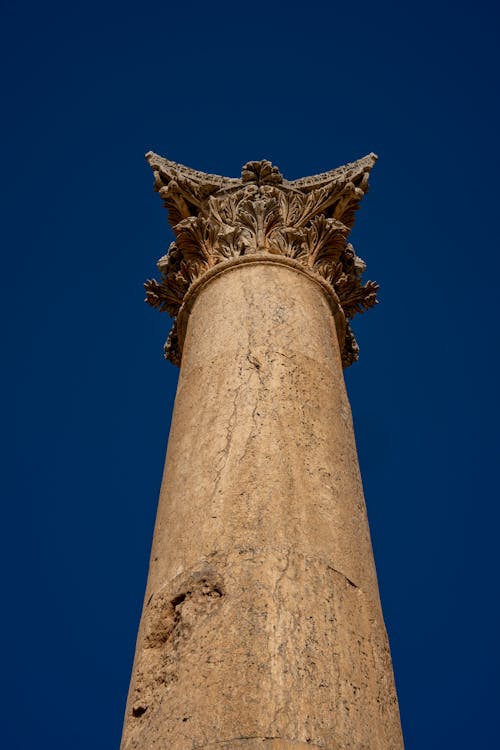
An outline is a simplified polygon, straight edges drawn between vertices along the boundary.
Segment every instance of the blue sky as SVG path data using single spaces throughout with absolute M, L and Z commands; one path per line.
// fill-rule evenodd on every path
M 2 44 L 3 97 L 2 142 L 3 275 L 4 506 L 3 735 L 8 750 L 106 750 L 118 746 L 178 370 L 161 358 L 169 320 L 143 304 L 143 284 L 172 239 L 143 154 L 149 149 L 198 169 L 237 177 L 244 162 L 268 157 L 289 179 L 324 171 L 374 151 L 380 156 L 351 238 L 371 277 L 381 283 L 380 306 L 353 322 L 362 357 L 345 375 L 352 406 L 385 617 L 390 637 L 407 750 L 493 748 L 498 741 L 499 604 L 498 599 L 498 273 L 498 14 L 493 3 L 310 3 L 285 5 L 257 0 L 251 4 L 220 3 L 3 3 Z

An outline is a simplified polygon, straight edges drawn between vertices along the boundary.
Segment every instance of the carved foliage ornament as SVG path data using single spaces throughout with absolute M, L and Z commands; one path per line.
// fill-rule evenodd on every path
M 191 284 L 208 270 L 222 261 L 251 254 L 270 253 L 295 259 L 330 283 L 338 297 L 347 320 L 376 304 L 377 283 L 370 281 L 363 284 L 361 277 L 365 265 L 347 240 L 359 202 L 368 189 L 368 175 L 377 158 L 371 154 L 355 162 L 325 173 L 292 181 L 285 180 L 277 168 L 268 161 L 250 162 L 243 167 L 241 178 L 229 178 L 202 173 L 175 163 L 149 152 L 146 157 L 154 173 L 155 189 L 163 199 L 176 239 L 158 265 L 161 275 L 160 281 L 148 280 L 145 285 L 147 302 L 154 307 L 167 312 L 174 318 L 174 325 L 165 347 L 165 356 L 177 365 L 181 362 L 175 319 Z M 358 359 L 358 347 L 348 324 L 342 356 L 344 367 Z

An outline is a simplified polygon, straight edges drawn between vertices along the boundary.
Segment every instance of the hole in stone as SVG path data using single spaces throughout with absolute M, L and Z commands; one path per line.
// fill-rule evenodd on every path
M 133 707 L 132 712 L 133 716 L 137 718 L 142 716 L 147 710 L 147 706 L 141 705 L 137 705 Z
M 172 599 L 171 602 L 174 608 L 175 608 L 181 604 L 186 598 L 186 596 L 191 592 L 187 592 L 186 594 L 182 593 Z

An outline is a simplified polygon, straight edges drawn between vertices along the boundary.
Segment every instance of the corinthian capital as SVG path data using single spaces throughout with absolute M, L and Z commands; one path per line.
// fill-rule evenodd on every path
M 230 259 L 248 255 L 278 255 L 293 259 L 328 283 L 336 294 L 346 321 L 375 304 L 378 285 L 370 281 L 363 283 L 361 277 L 366 265 L 355 253 L 348 237 L 359 202 L 368 189 L 369 173 L 377 158 L 374 154 L 328 172 L 292 181 L 286 180 L 269 161 L 250 162 L 243 166 L 241 178 L 230 178 L 199 172 L 149 152 L 146 157 L 154 173 L 155 189 L 163 199 L 176 239 L 165 256 L 159 260 L 160 280 L 148 280 L 145 285 L 147 302 L 154 307 L 167 312 L 175 319 L 192 284 L 214 266 Z M 358 348 L 348 323 L 342 353 L 344 367 L 358 359 Z M 181 356 L 175 323 L 165 347 L 165 356 L 178 365 Z

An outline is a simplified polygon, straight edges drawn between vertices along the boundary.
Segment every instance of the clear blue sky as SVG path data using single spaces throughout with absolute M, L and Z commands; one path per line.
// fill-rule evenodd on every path
M 2 198 L 4 241 L 2 258 L 4 441 L 2 676 L 2 745 L 9 750 L 108 750 L 118 747 L 177 373 L 161 356 L 169 319 L 143 304 L 143 284 L 172 239 L 143 154 L 150 149 L 201 170 L 237 176 L 246 160 L 270 158 L 289 179 L 320 172 L 375 151 L 380 156 L 352 238 L 368 267 L 367 277 L 381 282 L 380 306 L 354 321 L 362 359 L 345 374 L 352 405 L 386 622 L 390 636 L 407 750 L 489 750 L 498 744 L 499 603 L 498 404 L 498 15 L 493 3 L 396 2 L 220 3 L 21 3 L 4 1 L 1 43 L 3 83 Z

